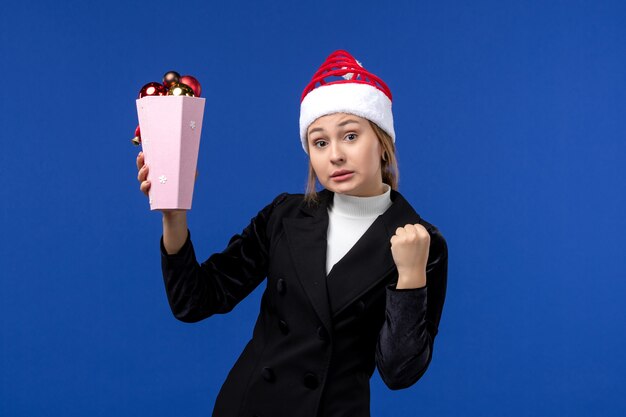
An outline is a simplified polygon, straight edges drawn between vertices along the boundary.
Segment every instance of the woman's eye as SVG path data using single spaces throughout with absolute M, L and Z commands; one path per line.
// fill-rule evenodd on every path
M 357 135 L 353 133 L 346 135 L 346 139 L 350 141 L 356 140 Z
M 320 148 L 322 148 L 326 146 L 327 145 L 326 141 L 322 140 L 317 140 L 319 141 L 314 142 L 314 146 Z

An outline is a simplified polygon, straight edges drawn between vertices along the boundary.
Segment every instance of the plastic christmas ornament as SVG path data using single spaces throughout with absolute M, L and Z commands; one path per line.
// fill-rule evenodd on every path
M 168 88 L 171 88 L 173 84 L 175 84 L 179 82 L 181 77 L 179 73 L 175 71 L 169 71 L 163 75 L 163 85 Z
M 194 77 L 190 75 L 185 75 L 181 77 L 180 78 L 180 83 L 183 83 L 187 85 L 192 88 L 196 97 L 200 97 L 201 95 L 201 86 L 198 80 Z
M 189 96 L 194 97 L 194 93 L 193 89 L 189 86 L 185 84 L 181 83 L 176 83 L 178 84 L 173 84 L 170 88 L 168 92 L 168 95 L 179 96 Z
M 175 71 L 169 71 L 164 74 L 162 83 L 152 82 L 145 84 L 141 89 L 138 96 L 139 99 L 148 96 L 165 96 L 169 95 L 176 96 L 181 96 L 200 97 L 201 91 L 201 86 L 198 80 L 194 77 L 190 75 L 186 75 L 181 77 L 179 73 Z M 140 129 L 139 124 L 135 131 L 135 135 L 130 141 L 136 146 L 142 145 Z M 189 125 L 192 131 L 196 128 L 195 121 L 191 121 Z
M 162 96 L 167 95 L 167 90 L 164 85 L 157 82 L 150 82 L 142 87 L 139 93 L 139 99 L 147 96 Z
M 140 127 L 138 124 L 135 130 L 135 137 L 132 139 L 131 140 L 134 145 L 137 146 L 141 144 L 141 138 Z

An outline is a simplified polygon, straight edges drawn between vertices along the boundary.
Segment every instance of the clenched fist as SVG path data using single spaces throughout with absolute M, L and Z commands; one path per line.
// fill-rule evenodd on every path
M 403 227 L 397 227 L 395 235 L 390 239 L 392 256 L 398 271 L 398 284 L 397 288 L 416 288 L 426 286 L 426 267 L 429 253 L 430 241 L 430 236 L 425 227 L 420 224 L 408 224 Z

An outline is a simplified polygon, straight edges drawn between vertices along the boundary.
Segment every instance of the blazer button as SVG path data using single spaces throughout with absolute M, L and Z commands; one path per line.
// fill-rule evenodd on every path
M 285 279 L 278 279 L 277 284 L 277 290 L 279 294 L 284 295 L 286 291 L 286 282 L 283 280 Z
M 319 383 L 318 379 L 316 375 L 312 373 L 306 373 L 304 377 L 304 385 L 308 388 L 312 390 L 316 389 L 318 387 Z
M 274 382 L 275 380 L 275 376 L 274 372 L 271 368 L 267 367 L 264 367 L 262 371 L 262 377 L 268 382 Z
M 366 308 L 364 301 L 360 300 L 355 304 L 354 310 L 356 314 L 357 315 L 361 315 L 365 310 L 365 306 Z
M 288 325 L 284 320 L 280 320 L 279 323 L 279 327 L 282 333 L 286 335 L 287 334 L 289 333 L 289 329 Z
M 318 327 L 317 332 L 319 339 L 323 341 L 327 341 L 328 339 L 328 334 L 326 330 L 323 326 L 319 326 L 321 327 Z

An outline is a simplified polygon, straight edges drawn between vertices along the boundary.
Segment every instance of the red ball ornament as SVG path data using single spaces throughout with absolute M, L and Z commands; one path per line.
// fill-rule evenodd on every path
M 163 75 L 163 85 L 168 88 L 171 88 L 172 85 L 178 83 L 180 79 L 181 78 L 179 73 L 175 71 L 169 71 Z
M 197 79 L 194 77 L 190 75 L 185 75 L 181 77 L 180 78 L 180 83 L 183 83 L 187 85 L 192 88 L 196 97 L 200 97 L 201 95 L 201 86 Z
M 157 82 L 150 82 L 142 87 L 139 93 L 139 99 L 147 96 L 162 96 L 167 95 L 167 89 L 161 84 Z
M 177 96 L 189 96 L 193 97 L 194 96 L 194 92 L 191 87 L 185 84 L 181 83 L 176 83 L 178 84 L 173 84 L 170 88 L 168 92 L 168 95 Z

